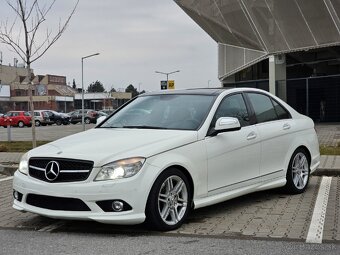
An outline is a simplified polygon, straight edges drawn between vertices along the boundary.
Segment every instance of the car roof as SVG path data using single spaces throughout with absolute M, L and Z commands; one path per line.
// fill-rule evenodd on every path
M 175 90 L 164 90 L 152 92 L 148 92 L 140 95 L 139 96 L 160 95 L 169 95 L 173 94 L 184 95 L 210 95 L 217 96 L 225 92 L 231 93 L 236 92 L 261 92 L 268 93 L 265 91 L 260 89 L 244 87 L 240 88 L 222 87 L 218 87 L 220 88 L 195 88 L 191 89 Z

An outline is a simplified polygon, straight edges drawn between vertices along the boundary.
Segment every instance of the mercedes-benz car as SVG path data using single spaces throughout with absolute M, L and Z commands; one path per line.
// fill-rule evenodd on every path
M 303 193 L 307 187 L 310 175 L 318 167 L 320 158 L 318 142 L 313 121 L 309 118 L 300 114 L 280 99 L 264 91 L 250 88 L 236 88 L 232 89 L 198 89 L 147 93 L 134 98 L 92 129 L 61 139 L 31 150 L 22 157 L 19 168 L 15 173 L 13 183 L 14 209 L 31 212 L 53 218 L 88 220 L 116 224 L 137 224 L 145 221 L 156 230 L 171 230 L 180 227 L 186 219 L 191 210 L 211 205 L 252 192 L 281 187 L 291 193 Z

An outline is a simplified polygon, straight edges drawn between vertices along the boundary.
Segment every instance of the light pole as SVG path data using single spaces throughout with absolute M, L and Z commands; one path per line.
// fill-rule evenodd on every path
M 84 132 L 85 130 L 84 113 L 84 89 L 83 68 L 83 61 L 84 59 L 99 55 L 99 53 L 94 53 L 96 54 L 92 54 L 81 58 L 82 72 L 82 126 Z
M 169 72 L 169 73 L 157 71 L 154 72 L 157 73 L 166 75 L 167 79 L 167 88 L 168 86 L 168 76 L 171 74 L 176 73 L 181 71 L 179 70 L 171 72 Z

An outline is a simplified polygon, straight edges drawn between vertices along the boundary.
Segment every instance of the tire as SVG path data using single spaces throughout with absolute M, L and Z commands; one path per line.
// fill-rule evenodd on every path
M 84 120 L 85 124 L 90 124 L 91 122 L 89 118 L 85 118 Z
M 35 126 L 39 127 L 41 124 L 42 123 L 38 120 L 35 121 Z
M 24 123 L 25 122 L 19 121 L 18 123 L 18 127 L 21 128 L 23 128 L 25 126 Z
M 55 123 L 57 124 L 55 125 L 59 125 L 58 126 L 62 124 L 61 120 L 57 120 Z
M 291 194 L 298 194 L 303 193 L 306 189 L 308 185 L 310 174 L 310 162 L 309 155 L 306 151 L 305 149 L 300 148 L 295 151 L 292 156 L 290 160 L 287 172 L 286 177 L 287 182 L 285 188 L 284 186 L 285 191 Z
M 163 231 L 168 231 L 176 229 L 180 227 L 186 219 L 190 211 L 192 198 L 191 187 L 186 176 L 179 170 L 175 168 L 171 168 L 160 174 L 160 175 L 156 180 L 150 192 L 146 207 L 146 222 L 152 229 Z M 180 189 L 175 192 L 176 187 Z

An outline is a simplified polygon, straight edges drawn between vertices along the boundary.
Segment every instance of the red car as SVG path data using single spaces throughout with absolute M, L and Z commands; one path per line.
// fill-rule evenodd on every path
M 11 126 L 17 126 L 21 128 L 25 126 L 31 127 L 31 116 L 28 112 L 22 111 L 10 111 L 5 115 L 1 117 L 0 118 L 0 126 L 7 127 L 7 126 L 9 122 Z

